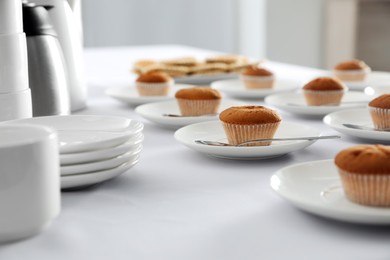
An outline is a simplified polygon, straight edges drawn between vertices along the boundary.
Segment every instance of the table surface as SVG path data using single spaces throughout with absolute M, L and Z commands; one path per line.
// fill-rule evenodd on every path
M 346 223 L 323 218 L 301 211 L 277 195 L 269 186 L 270 176 L 280 168 L 297 163 L 332 158 L 342 149 L 363 141 L 345 136 L 340 140 L 330 140 L 316 143 L 303 150 L 275 159 L 251 161 L 240 161 L 211 158 L 191 150 L 176 141 L 173 136 L 174 130 L 162 128 L 138 116 L 132 108 L 105 95 L 104 89 L 115 86 L 131 86 L 134 78 L 129 72 L 133 62 L 138 59 L 149 58 L 160 59 L 191 55 L 201 58 L 217 53 L 184 46 L 161 45 L 157 46 L 143 46 L 87 49 L 85 53 L 86 65 L 86 78 L 88 85 L 88 108 L 76 114 L 99 114 L 123 116 L 138 120 L 145 124 L 145 140 L 140 162 L 122 176 L 86 190 L 62 193 L 62 212 L 49 228 L 36 237 L 16 243 L 0 246 L 0 259 L 51 259 L 182 259 L 348 259 L 390 259 L 390 228 L 385 226 L 370 226 Z M 268 67 L 280 74 L 303 80 L 308 79 L 322 71 L 314 69 L 272 62 L 268 62 Z M 284 120 L 306 124 L 320 129 L 326 134 L 336 133 L 317 119 L 309 119 L 281 112 Z M 264 104 L 261 100 L 250 104 Z

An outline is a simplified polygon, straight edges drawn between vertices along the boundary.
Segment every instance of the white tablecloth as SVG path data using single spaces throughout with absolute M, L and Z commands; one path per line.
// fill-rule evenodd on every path
M 36 237 L 16 243 L 0 246 L 0 260 L 23 259 L 51 260 L 67 259 L 166 259 L 170 260 L 243 259 L 390 259 L 390 228 L 343 223 L 315 216 L 299 210 L 273 192 L 269 186 L 270 176 L 278 169 L 295 163 L 332 158 L 339 150 L 362 141 L 345 136 L 340 140 L 319 141 L 306 149 L 275 159 L 252 161 L 240 161 L 217 159 L 205 156 L 189 149 L 174 140 L 172 130 L 162 128 L 138 116 L 133 109 L 105 95 L 104 90 L 109 87 L 131 85 L 134 78 L 129 72 L 133 61 L 143 58 L 159 59 L 187 55 L 194 55 L 201 58 L 214 52 L 179 46 L 150 46 L 142 47 L 86 49 L 86 76 L 89 88 L 88 108 L 78 114 L 100 114 L 124 116 L 141 121 L 145 124 L 145 140 L 140 162 L 124 175 L 90 189 L 62 194 L 62 212 L 49 228 Z M 271 62 L 268 67 L 279 73 L 304 80 L 321 71 Z M 322 129 L 324 133 L 335 133 L 318 119 L 308 119 L 281 112 L 284 120 L 298 122 Z M 252 104 L 263 104 L 259 101 Z

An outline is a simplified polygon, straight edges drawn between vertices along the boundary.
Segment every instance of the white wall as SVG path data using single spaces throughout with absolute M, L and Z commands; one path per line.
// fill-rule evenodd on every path
M 267 19 L 266 50 L 268 58 L 272 60 L 314 67 L 321 67 L 323 62 L 322 58 L 323 26 L 323 0 L 269 0 L 267 3 Z

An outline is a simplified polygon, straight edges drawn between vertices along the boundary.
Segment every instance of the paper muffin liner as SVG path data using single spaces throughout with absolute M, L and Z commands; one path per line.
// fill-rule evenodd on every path
M 182 116 L 197 116 L 211 114 L 216 114 L 218 111 L 221 100 L 220 99 L 200 100 L 180 99 L 176 99 Z
M 390 127 L 390 109 L 377 108 L 373 107 L 369 107 L 371 118 L 375 128 L 379 130 L 389 129 Z
M 273 88 L 275 81 L 275 77 L 273 76 L 252 76 L 242 75 L 241 73 L 240 78 L 244 84 L 247 89 L 258 89 Z
M 136 87 L 138 92 L 140 96 L 164 96 L 168 95 L 169 90 L 172 85 L 173 85 L 173 81 L 167 81 L 169 82 L 161 83 L 150 83 L 136 82 Z
M 222 122 L 223 128 L 228 140 L 229 144 L 234 145 L 247 141 L 251 140 L 260 139 L 269 139 L 273 137 L 279 126 L 280 122 L 274 123 L 263 124 L 247 125 L 233 124 Z M 269 146 L 272 142 L 261 142 L 257 143 L 253 143 L 244 145 L 242 146 Z
M 371 70 L 368 68 L 361 70 L 333 70 L 333 74 L 339 79 L 343 81 L 364 81 Z
M 345 91 L 346 90 L 326 91 L 325 91 L 303 90 L 303 94 L 307 104 L 311 106 L 318 106 L 322 105 L 331 104 L 337 105 L 340 104 Z
M 367 206 L 390 207 L 390 175 L 382 174 L 363 174 L 351 173 L 338 168 L 339 173 L 344 191 L 345 195 L 350 201 Z

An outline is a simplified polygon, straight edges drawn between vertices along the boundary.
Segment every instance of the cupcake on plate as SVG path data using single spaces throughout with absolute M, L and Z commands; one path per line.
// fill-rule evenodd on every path
M 373 121 L 374 127 L 379 130 L 389 130 L 390 126 L 390 94 L 384 94 L 374 99 L 368 104 L 372 121 Z
M 263 89 L 272 88 L 274 85 L 275 81 L 275 77 L 273 73 L 267 69 L 256 66 L 248 66 L 241 72 L 240 77 L 244 84 L 247 89 Z
M 138 92 L 140 96 L 164 96 L 168 94 L 169 90 L 173 84 L 174 82 L 172 78 L 167 74 L 159 72 L 151 72 L 140 75 L 137 79 L 136 82 L 136 87 Z
M 318 106 L 330 104 L 334 105 L 338 105 L 341 101 L 344 94 L 347 88 L 343 83 L 336 79 L 328 77 L 319 77 L 307 83 L 303 88 L 303 94 L 307 104 L 310 106 Z
M 175 97 L 179 106 L 180 111 L 183 116 L 197 116 L 211 114 L 216 114 L 219 108 L 221 100 L 221 96 L 218 90 L 207 87 L 195 87 L 191 88 L 187 88 L 179 90 L 175 93 Z
M 219 118 L 222 124 L 229 143 L 229 144 L 234 145 L 250 140 L 261 139 L 268 139 L 272 138 L 277 130 L 282 119 L 278 112 L 274 110 L 261 106 L 238 106 L 236 107 L 231 107 L 221 112 Z M 245 146 L 267 146 L 271 144 L 271 142 L 260 142 L 248 144 Z
M 390 207 L 390 147 L 381 145 L 357 145 L 343 150 L 336 155 L 335 159 L 335 163 L 338 169 L 345 195 L 351 201 L 362 205 L 384 207 Z
M 369 66 L 363 61 L 355 59 L 356 60 L 351 60 L 338 63 L 333 69 L 334 75 L 338 78 L 343 81 L 364 81 L 371 70 Z

